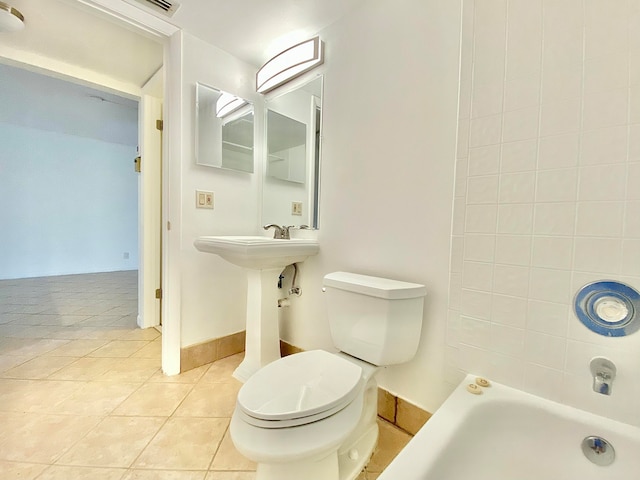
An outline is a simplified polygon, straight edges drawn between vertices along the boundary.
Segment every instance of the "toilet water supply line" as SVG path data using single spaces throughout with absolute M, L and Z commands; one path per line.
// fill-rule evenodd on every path
M 294 267 L 294 272 L 292 280 L 291 287 L 288 291 L 288 295 L 292 295 L 301 296 L 301 288 L 297 285 L 298 267 L 296 263 L 290 265 Z M 278 300 L 278 307 L 286 307 L 290 306 L 290 302 L 288 296 Z M 279 288 L 282 288 L 282 280 L 284 277 L 284 273 L 288 267 L 285 267 L 279 278 L 278 285 Z

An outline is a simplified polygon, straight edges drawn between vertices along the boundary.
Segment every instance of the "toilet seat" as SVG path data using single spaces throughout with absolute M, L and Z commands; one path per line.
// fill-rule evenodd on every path
M 363 381 L 363 371 L 361 367 L 338 356 L 322 350 L 314 350 L 288 356 L 269 364 L 254 374 L 241 388 L 237 399 L 238 413 L 244 421 L 252 425 L 264 428 L 284 428 L 312 423 L 335 414 L 349 405 L 360 392 Z

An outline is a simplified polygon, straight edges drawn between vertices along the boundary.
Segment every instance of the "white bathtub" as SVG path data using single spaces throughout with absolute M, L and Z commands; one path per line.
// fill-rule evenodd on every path
M 534 396 L 493 382 L 480 396 L 469 393 L 465 387 L 470 383 L 474 383 L 475 377 L 470 374 L 380 476 L 379 480 L 582 480 L 627 480 L 640 479 L 640 429 Z M 581 449 L 582 440 L 588 436 L 601 436 L 615 448 L 615 460 L 609 466 L 599 466 L 587 460 Z

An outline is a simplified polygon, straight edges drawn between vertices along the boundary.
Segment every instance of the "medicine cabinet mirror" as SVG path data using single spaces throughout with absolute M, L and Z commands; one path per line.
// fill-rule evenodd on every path
M 200 83 L 196 83 L 196 129 L 195 148 L 196 164 L 252 173 L 254 169 L 254 110 L 252 104 L 242 99 Z
M 273 92 L 267 97 L 265 118 L 266 126 L 265 142 L 266 148 L 265 171 L 263 187 L 263 203 L 262 218 L 264 223 L 274 223 L 282 225 L 306 225 L 312 228 L 318 228 L 319 177 L 321 149 L 322 98 L 323 80 L 322 76 L 314 76 L 311 80 L 298 85 L 284 93 Z

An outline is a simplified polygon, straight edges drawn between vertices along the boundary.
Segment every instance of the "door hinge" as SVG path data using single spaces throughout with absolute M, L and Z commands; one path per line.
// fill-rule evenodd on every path
M 162 288 L 161 290 L 160 288 L 155 290 L 155 298 L 158 299 L 162 299 Z
M 157 130 L 162 131 L 163 131 L 163 120 L 156 120 L 156 126 Z
M 134 159 L 134 169 L 136 173 L 141 173 L 141 160 L 142 160 L 140 156 L 139 156 Z

